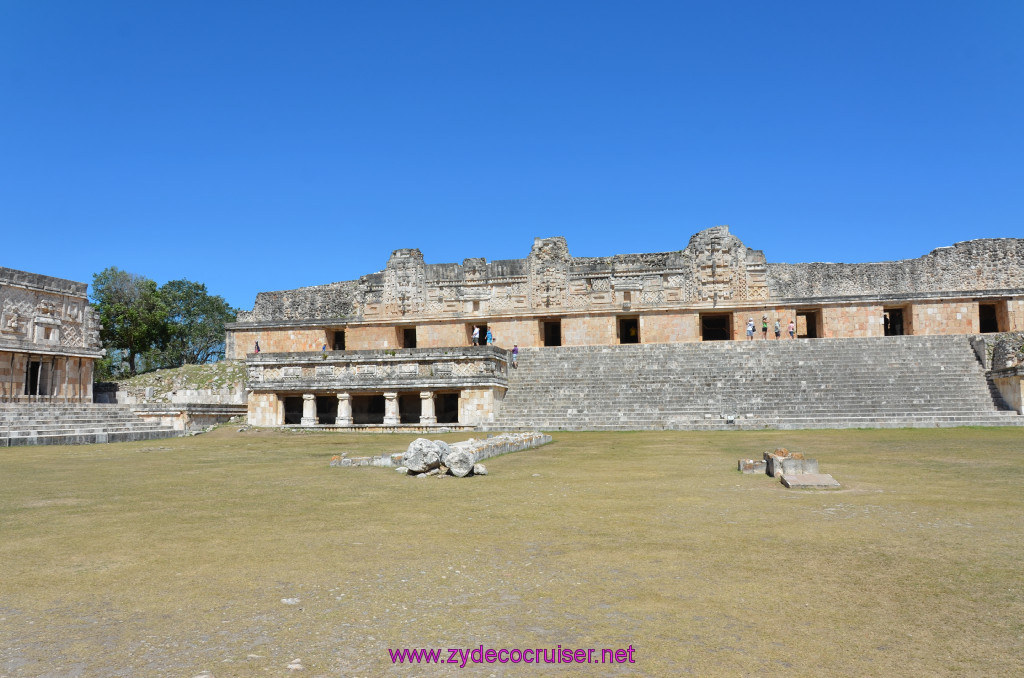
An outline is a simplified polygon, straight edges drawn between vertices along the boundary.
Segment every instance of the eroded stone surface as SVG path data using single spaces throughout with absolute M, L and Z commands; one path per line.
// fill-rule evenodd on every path
M 787 475 L 781 475 L 781 483 L 788 488 L 835 488 L 841 486 L 830 474 L 814 473 L 807 474 Z

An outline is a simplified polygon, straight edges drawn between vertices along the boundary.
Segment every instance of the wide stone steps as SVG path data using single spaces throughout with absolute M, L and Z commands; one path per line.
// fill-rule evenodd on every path
M 492 428 L 602 429 L 829 428 L 910 426 L 1024 425 L 1024 418 L 1007 409 L 964 336 L 770 341 L 521 349 L 518 369 L 510 371 L 510 384 Z
M 0 447 L 28 445 L 62 445 L 150 440 L 179 436 L 180 432 L 139 418 L 125 405 L 111 405 L 31 403 L 0 404 Z

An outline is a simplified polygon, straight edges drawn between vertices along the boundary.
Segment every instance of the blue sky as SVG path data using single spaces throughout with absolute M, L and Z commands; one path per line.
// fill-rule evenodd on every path
M 197 279 L 238 307 L 251 308 L 256 292 L 351 279 L 383 268 L 392 249 L 418 246 L 430 263 L 526 257 L 535 236 L 565 235 L 574 256 L 677 250 L 699 229 L 722 223 L 772 261 L 874 261 L 919 256 L 934 248 L 978 237 L 1024 237 L 1024 2 L 682 2 L 388 2 L 147 2 L 0 0 L 0 265 L 84 281 L 110 264 L 156 279 Z

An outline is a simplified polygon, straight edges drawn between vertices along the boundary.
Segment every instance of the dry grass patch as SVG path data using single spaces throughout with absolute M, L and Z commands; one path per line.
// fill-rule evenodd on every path
M 387 647 L 635 647 L 637 663 L 620 667 L 478 666 L 468 675 L 1019 675 L 1024 673 L 1024 597 L 1020 565 L 1024 558 L 1024 429 L 687 433 L 559 433 L 547 447 L 488 460 L 489 477 L 412 479 L 378 468 L 327 468 L 333 453 L 374 454 L 403 450 L 413 437 L 221 430 L 204 436 L 167 441 L 57 448 L 11 448 L 0 453 L 0 676 L 224 676 L 283 675 L 296 657 L 311 676 L 458 675 L 456 667 L 391 667 Z M 738 474 L 734 462 L 780 444 L 815 458 L 844 485 L 837 491 L 792 491 L 765 477 Z

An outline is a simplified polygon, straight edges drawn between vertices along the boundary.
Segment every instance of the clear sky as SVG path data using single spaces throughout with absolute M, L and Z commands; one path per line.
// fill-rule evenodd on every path
M 914 257 L 953 242 L 980 237 L 1024 237 L 1024 4 L 1021 0 L 804 2 L 484 1 L 214 1 L 0 0 L 0 265 L 87 282 L 110 264 L 163 282 L 181 277 L 199 281 L 234 305 L 251 309 L 256 293 L 355 278 L 383 268 L 392 249 L 418 246 L 430 263 L 525 257 L 535 236 L 565 235 L 573 256 L 679 250 L 697 230 L 722 223 L 772 261 L 873 261 Z

